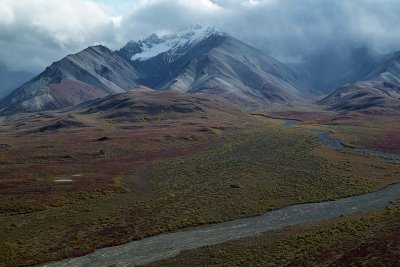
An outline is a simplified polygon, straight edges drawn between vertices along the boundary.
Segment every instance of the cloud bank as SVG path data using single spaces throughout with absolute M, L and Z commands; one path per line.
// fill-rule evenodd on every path
M 47 0 L 0 0 L 0 59 L 13 69 L 24 69 L 38 71 L 69 53 L 74 53 L 90 45 L 103 44 L 117 50 L 128 41 L 141 39 L 154 32 L 160 34 L 181 30 L 196 23 L 213 25 L 230 34 L 283 60 L 293 60 L 327 47 L 346 46 L 367 46 L 383 52 L 400 50 L 400 7 L 397 0 L 225 0 L 120 0 L 113 1 L 103 0 L 65 0 L 61 1 Z

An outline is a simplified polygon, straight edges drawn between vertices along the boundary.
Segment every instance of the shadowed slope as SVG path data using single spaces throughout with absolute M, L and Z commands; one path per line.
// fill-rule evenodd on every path
M 330 109 L 341 111 L 356 111 L 380 113 L 396 113 L 400 111 L 400 87 L 391 83 L 380 81 L 365 81 L 346 85 L 336 90 L 327 97 L 319 102 L 321 105 L 325 105 Z
M 54 63 L 38 76 L 29 82 L 20 87 L 0 102 L 0 113 L 7 114 L 18 112 L 31 112 L 35 111 L 57 109 L 81 103 L 82 102 L 111 94 L 120 93 L 131 88 L 135 85 L 135 81 L 138 75 L 134 68 L 123 59 L 104 46 L 93 46 L 73 55 L 69 55 L 61 60 Z

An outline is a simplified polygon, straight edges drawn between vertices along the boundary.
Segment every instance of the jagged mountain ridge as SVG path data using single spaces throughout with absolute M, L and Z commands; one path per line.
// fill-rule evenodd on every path
M 255 105 L 262 103 L 287 103 L 300 98 L 304 95 L 304 91 L 299 89 L 301 82 L 296 73 L 276 60 L 228 35 L 213 28 L 197 26 L 193 28 L 174 35 L 168 35 L 160 38 L 153 35 L 140 42 L 129 42 L 119 53 L 132 63 L 142 74 L 139 83 L 159 90 L 177 90 L 182 92 L 216 94 L 238 104 Z M 132 49 L 144 44 L 148 47 L 160 46 L 167 47 L 162 43 L 169 43 L 169 50 L 157 49 L 161 53 L 149 53 L 140 49 Z M 147 54 L 144 60 L 140 55 Z
M 27 112 L 62 108 L 78 104 L 82 102 L 111 94 L 120 93 L 130 89 L 135 86 L 138 75 L 137 71 L 128 63 L 111 50 L 103 46 L 93 46 L 73 55 L 69 55 L 46 68 L 46 70 L 27 83 L 17 89 L 0 101 L 0 109 L 3 114 L 19 112 Z
M 341 111 L 357 111 L 368 112 L 391 113 L 400 111 L 400 52 L 394 52 L 389 54 L 379 55 L 375 54 L 374 60 L 374 64 L 366 64 L 372 62 L 371 58 L 365 57 L 363 61 L 364 64 L 357 65 L 357 68 L 353 68 L 352 74 L 357 73 L 361 75 L 355 80 L 338 88 L 325 98 L 318 103 L 331 109 Z
M 284 104 L 302 98 L 305 92 L 301 90 L 300 80 L 296 73 L 286 66 L 269 56 L 212 27 L 196 26 L 185 31 L 160 37 L 153 35 L 140 42 L 130 42 L 122 49 L 114 52 L 103 46 L 90 47 L 74 55 L 70 55 L 51 65 L 42 73 L 16 90 L 0 102 L 0 111 L 3 115 L 18 112 L 29 112 L 62 108 L 78 104 L 85 101 L 127 91 L 139 85 L 145 86 L 158 90 L 174 90 L 190 93 L 199 93 L 215 95 L 236 104 L 243 106 L 256 106 L 277 103 Z
M 400 86 L 400 51 L 396 52 L 390 53 L 381 57 L 380 63 L 366 75 L 361 79 L 366 81 L 369 80 L 376 80 L 383 81 L 394 84 Z
M 319 104 L 326 106 L 330 109 L 338 111 L 356 111 L 372 113 L 396 113 L 400 112 L 400 86 L 384 81 L 363 81 L 350 84 L 348 84 L 338 89 L 319 102 Z
M 340 45 L 337 47 L 329 47 L 307 57 L 303 63 L 291 65 L 307 80 L 308 87 L 313 88 L 323 93 L 330 93 L 334 90 L 343 86 L 349 83 L 354 83 L 359 81 L 378 80 L 389 82 L 400 85 L 400 53 L 397 52 L 385 54 L 377 52 L 366 47 L 351 47 Z
M 196 25 L 181 32 L 165 35 L 160 37 L 155 34 L 153 34 L 142 40 L 136 41 L 130 41 L 122 48 L 118 52 L 129 61 L 145 61 L 161 54 L 163 54 L 163 59 L 167 62 L 171 62 L 177 59 L 181 55 L 186 53 L 198 43 L 212 36 L 222 36 L 227 34 L 218 30 L 214 27 L 209 27 L 200 25 Z

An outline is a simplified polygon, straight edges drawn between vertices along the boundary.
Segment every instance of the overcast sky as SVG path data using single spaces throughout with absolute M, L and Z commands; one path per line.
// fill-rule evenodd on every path
M 197 23 L 212 25 L 232 35 L 285 61 L 298 60 L 306 54 L 328 46 L 350 45 L 355 46 L 367 46 L 383 52 L 387 51 L 400 50 L 400 5 L 398 0 L 0 0 L 0 62 L 4 62 L 9 68 L 16 70 L 28 70 L 38 73 L 53 62 L 70 53 L 75 53 L 91 45 L 103 44 L 113 49 L 118 49 L 130 40 L 137 40 L 154 33 L 161 34 L 181 30 Z

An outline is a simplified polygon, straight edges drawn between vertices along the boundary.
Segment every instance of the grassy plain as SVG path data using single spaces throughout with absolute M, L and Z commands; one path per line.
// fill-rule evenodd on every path
M 178 117 L 161 116 L 151 120 L 123 122 L 72 113 L 68 114 L 34 114 L 27 117 L 2 118 L 1 124 L 0 185 L 0 262 L 5 266 L 30 265 L 63 258 L 83 255 L 97 248 L 114 245 L 186 227 L 256 215 L 274 209 L 296 203 L 322 201 L 371 191 L 400 180 L 400 166 L 372 157 L 339 151 L 322 147 L 314 142 L 314 134 L 297 127 L 282 127 L 279 122 L 239 113 L 231 114 L 222 113 L 210 116 L 201 112 Z M 58 179 L 73 179 L 71 183 L 54 183 Z
M 280 117 L 286 117 L 298 119 L 309 125 L 313 125 L 318 127 L 322 127 L 333 132 L 344 144 L 358 148 L 366 148 L 395 153 L 400 153 L 400 118 L 398 115 L 382 114 L 369 114 L 353 112 L 354 113 L 338 113 L 326 110 L 322 110 L 318 107 L 312 106 L 308 106 L 300 108 L 296 108 L 285 110 L 277 110 L 268 112 L 269 115 Z

